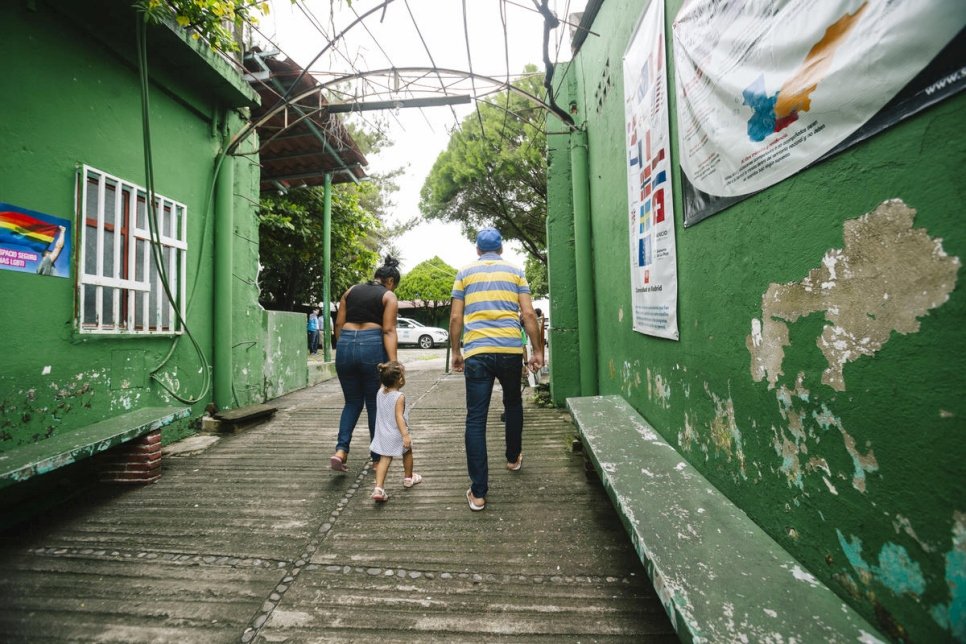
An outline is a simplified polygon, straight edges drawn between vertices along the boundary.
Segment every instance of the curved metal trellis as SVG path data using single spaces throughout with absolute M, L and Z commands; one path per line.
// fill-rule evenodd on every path
M 401 67 L 364 71 L 340 76 L 324 82 L 290 97 L 268 110 L 257 120 L 251 122 L 233 138 L 227 149 L 227 154 L 232 154 L 239 144 L 258 128 L 269 122 L 273 118 L 292 104 L 297 104 L 319 93 L 320 99 L 316 107 L 307 109 L 305 105 L 300 105 L 300 117 L 285 126 L 284 130 L 311 116 L 328 110 L 335 104 L 321 103 L 321 94 L 330 87 L 354 80 L 383 75 L 418 74 L 424 75 L 435 74 L 465 80 L 471 79 L 488 83 L 493 89 L 483 95 L 501 91 L 510 91 L 554 114 L 571 129 L 577 129 L 571 120 L 565 119 L 547 102 L 541 98 L 505 81 L 489 76 L 461 70 L 433 67 Z M 407 87 L 412 88 L 411 82 Z

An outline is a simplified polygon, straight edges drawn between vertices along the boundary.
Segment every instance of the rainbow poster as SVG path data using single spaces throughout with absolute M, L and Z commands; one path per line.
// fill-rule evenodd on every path
M 70 221 L 65 219 L 0 202 L 0 269 L 66 278 L 70 277 L 71 238 Z

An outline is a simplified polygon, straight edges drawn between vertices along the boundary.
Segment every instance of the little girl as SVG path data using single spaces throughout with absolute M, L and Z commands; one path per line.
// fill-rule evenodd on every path
M 370 446 L 370 451 L 381 456 L 375 466 L 375 488 L 370 498 L 380 503 L 388 500 L 384 485 L 388 469 L 393 457 L 402 456 L 405 476 L 403 486 L 408 489 L 421 482 L 423 477 L 413 472 L 413 456 L 408 424 L 408 411 L 405 405 L 405 398 L 401 390 L 405 383 L 405 367 L 395 360 L 377 365 L 382 388 L 377 392 L 377 405 L 375 434 Z

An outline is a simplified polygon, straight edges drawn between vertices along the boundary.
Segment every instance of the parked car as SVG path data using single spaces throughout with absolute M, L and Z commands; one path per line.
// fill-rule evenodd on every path
M 412 319 L 399 317 L 397 320 L 397 330 L 398 342 L 400 345 L 407 344 L 414 344 L 424 349 L 432 348 L 438 344 L 445 344 L 448 340 L 448 331 L 437 327 L 428 327 L 417 321 Z

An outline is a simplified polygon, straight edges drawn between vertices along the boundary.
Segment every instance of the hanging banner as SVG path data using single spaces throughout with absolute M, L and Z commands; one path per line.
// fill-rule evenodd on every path
M 12 270 L 66 278 L 70 277 L 70 221 L 5 203 L 0 202 L 0 270 Z
M 722 0 L 712 3 L 691 0 L 682 7 L 673 24 L 680 161 L 684 176 L 685 227 L 794 174 L 818 160 L 854 144 L 966 87 L 966 61 L 963 56 L 966 3 L 961 0 L 917 0 L 913 2 L 888 2 L 869 0 L 781 0 L 753 3 L 742 0 Z
M 667 71 L 665 55 L 664 2 L 655 0 L 650 3 L 624 55 L 623 64 L 626 144 L 628 177 L 628 215 L 630 245 L 633 328 L 640 333 L 678 340 L 676 254 L 667 93 Z

